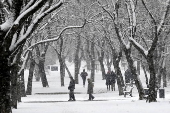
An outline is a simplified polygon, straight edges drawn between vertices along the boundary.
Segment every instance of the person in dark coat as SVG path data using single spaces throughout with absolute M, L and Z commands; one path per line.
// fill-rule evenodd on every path
M 111 83 L 110 74 L 111 74 L 109 70 L 106 75 L 106 82 L 107 90 L 110 90 Z
M 84 68 L 82 73 L 81 71 L 80 77 L 81 76 L 83 81 L 83 85 L 85 88 L 86 77 L 88 76 L 87 71 L 86 73 Z
M 71 75 L 70 78 L 70 83 L 68 87 L 69 91 L 70 89 L 69 96 L 69 100 L 67 101 L 75 101 L 74 91 L 75 87 L 75 81 Z
M 125 83 L 131 83 L 133 80 L 133 76 L 130 69 L 128 68 L 125 72 Z
M 113 92 L 113 88 L 115 92 L 115 87 L 116 79 L 116 75 L 112 70 L 111 72 L 111 76 L 110 74 L 111 82 L 111 88 Z
M 90 78 L 86 79 L 88 80 L 88 85 L 87 94 L 89 94 L 89 99 L 87 100 L 93 100 L 95 97 L 91 94 L 93 94 L 93 89 L 94 85 L 91 80 Z

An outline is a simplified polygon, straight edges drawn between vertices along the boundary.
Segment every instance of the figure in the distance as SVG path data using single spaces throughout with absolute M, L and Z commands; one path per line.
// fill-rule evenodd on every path
M 81 76 L 83 81 L 83 85 L 85 88 L 86 77 L 88 76 L 87 71 L 86 73 L 84 68 L 82 73 L 81 71 L 80 77 Z

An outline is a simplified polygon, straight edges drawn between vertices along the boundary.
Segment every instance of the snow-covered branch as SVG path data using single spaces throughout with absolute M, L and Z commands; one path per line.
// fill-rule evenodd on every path
M 167 19 L 168 13 L 170 10 L 170 0 L 167 0 L 167 4 L 166 9 L 163 14 L 162 19 L 161 18 L 160 24 L 157 29 L 158 36 L 160 34 L 161 30 L 162 26 L 163 27 L 166 17 Z
M 145 0 L 141 0 L 142 3 L 144 7 L 148 13 L 154 24 L 156 25 L 156 20 L 155 19 L 147 7 L 144 1 Z
M 79 28 L 83 28 L 85 26 L 86 22 L 86 20 L 85 20 L 82 26 L 70 26 L 66 27 L 62 30 L 61 31 L 58 36 L 58 37 L 52 39 L 48 39 L 40 41 L 34 44 L 27 49 L 27 51 L 34 47 L 35 46 L 39 44 L 50 42 L 56 41 L 60 39 L 64 31 L 69 30 L 67 29 Z M 26 53 L 26 52 L 25 51 L 25 53 Z
M 126 3 L 127 7 L 127 8 L 130 20 L 130 24 L 131 34 L 129 38 L 130 41 L 137 50 L 142 54 L 143 54 L 144 57 L 146 57 L 148 53 L 148 51 L 144 49 L 142 45 L 141 45 L 135 40 L 134 40 L 136 25 L 136 19 L 135 10 L 135 6 L 132 0 L 127 0 L 127 5 Z
M 111 18 L 114 23 L 115 21 L 115 14 L 113 15 L 107 10 L 103 7 L 105 6 L 102 6 L 100 2 L 98 1 L 99 6 L 102 7 L 102 8 Z
M 24 56 L 26 57 L 21 57 L 22 62 L 23 62 L 21 67 L 18 73 L 20 75 L 22 70 L 25 68 L 26 62 L 28 58 L 29 54 L 29 52 L 26 52 L 28 53 Z
M 51 22 L 53 21 L 51 21 L 55 16 L 56 15 L 65 8 L 67 7 L 64 7 L 60 9 L 52 14 L 51 13 L 51 17 L 47 20 L 47 22 L 43 24 L 43 25 L 39 27 L 39 31 L 43 29 Z
M 14 45 L 11 45 L 10 50 L 11 51 L 12 51 L 20 44 L 28 38 L 31 34 L 38 24 L 43 18 L 44 17 L 48 14 L 50 13 L 61 6 L 63 4 L 62 0 L 60 1 L 58 2 L 60 3 L 58 3 L 53 6 L 52 6 L 47 10 L 41 14 L 38 15 L 31 24 L 28 28 L 25 34 L 18 40 L 17 41 Z
M 129 37 L 129 39 L 131 42 L 135 47 L 135 48 L 139 49 L 137 50 L 141 52 L 139 53 L 141 53 L 146 57 L 148 55 L 148 51 L 146 50 L 137 42 L 131 37 Z
M 101 5 L 99 1 L 98 2 L 99 6 L 101 6 L 104 11 L 109 15 L 112 20 L 114 24 L 116 33 L 120 42 L 128 49 L 130 48 L 130 43 L 129 42 L 126 44 L 123 38 L 122 32 L 119 30 L 118 25 L 115 21 L 116 21 L 115 18 L 116 20 L 115 16 L 117 16 L 115 14 L 113 15 L 107 10 L 104 8 L 105 7 Z M 117 11 L 119 10 L 115 10 Z M 115 12 L 117 13 L 119 12 Z
M 10 25 L 9 23 L 8 26 L 3 26 L 5 25 L 1 26 L 0 27 L 1 30 L 2 28 L 1 27 L 5 27 L 3 28 L 8 30 L 9 31 L 5 34 L 7 35 L 3 38 L 7 40 L 8 40 L 9 37 L 10 39 L 9 35 L 11 35 L 15 34 L 15 33 L 18 29 L 23 21 L 25 21 L 26 18 L 34 13 L 39 9 L 42 7 L 40 6 L 42 6 L 49 0 L 40 0 L 36 2 L 29 8 L 17 17 L 16 20 L 14 17 L 15 21 L 13 20 L 14 21 L 10 21 Z M 13 15 L 10 16 L 15 17 L 15 12 L 14 14 L 12 12 Z M 7 23 L 7 20 L 4 24 L 7 25 L 5 23 Z
M 48 0 L 40 0 L 36 2 L 34 3 L 36 4 L 34 4 L 22 13 L 21 13 L 19 17 L 15 20 L 14 25 L 18 25 L 20 23 L 21 19 L 25 18 L 25 16 L 27 16 L 31 13 L 33 12 L 31 11 L 39 10 L 37 8 L 41 5 L 46 3 Z
M 25 11 L 37 1 L 35 0 L 30 0 L 24 8 L 22 9 L 21 14 Z

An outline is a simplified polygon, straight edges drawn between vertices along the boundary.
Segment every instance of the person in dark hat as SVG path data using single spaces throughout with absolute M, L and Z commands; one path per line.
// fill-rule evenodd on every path
M 67 101 L 75 101 L 74 91 L 75 87 L 75 81 L 71 75 L 70 77 L 70 82 L 68 88 L 70 90 L 69 95 L 69 100 Z

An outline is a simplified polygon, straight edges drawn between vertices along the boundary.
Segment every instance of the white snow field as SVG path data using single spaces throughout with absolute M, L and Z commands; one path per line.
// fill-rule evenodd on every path
M 118 89 L 116 84 L 116 91 L 107 91 L 106 89 L 105 80 L 102 80 L 101 73 L 99 70 L 95 75 L 94 89 L 94 93 L 95 99 L 92 101 L 87 101 L 88 99 L 87 88 L 87 80 L 85 88 L 83 86 L 82 80 L 80 76 L 79 77 L 79 84 L 76 84 L 75 94 L 76 100 L 77 101 L 70 101 L 68 102 L 69 97 L 68 92 L 69 78 L 67 74 L 66 73 L 65 80 L 65 86 L 63 87 L 60 86 L 60 79 L 59 72 L 56 72 L 56 74 L 47 75 L 47 78 L 49 83 L 49 87 L 47 88 L 43 88 L 41 82 L 36 82 L 34 77 L 33 82 L 33 94 L 26 97 L 22 97 L 22 102 L 18 104 L 18 109 L 12 109 L 13 113 L 169 113 L 170 111 L 170 87 L 169 83 L 168 86 L 165 90 L 165 98 L 159 98 L 159 91 L 158 94 L 157 102 L 148 103 L 147 104 L 145 100 L 138 100 L 138 95 L 136 87 L 134 87 L 133 92 L 133 97 L 127 96 L 126 97 L 118 95 Z M 69 66 L 69 68 L 73 76 L 74 76 L 74 64 Z M 144 83 L 145 81 L 143 73 L 139 76 L 142 80 L 144 88 L 145 87 Z M 25 71 L 25 76 L 26 82 L 27 84 L 28 71 Z M 90 76 L 90 72 L 88 72 L 89 76 L 88 77 Z M 124 74 L 123 70 L 122 68 L 122 73 Z M 81 72 L 82 70 L 84 68 L 81 68 Z

